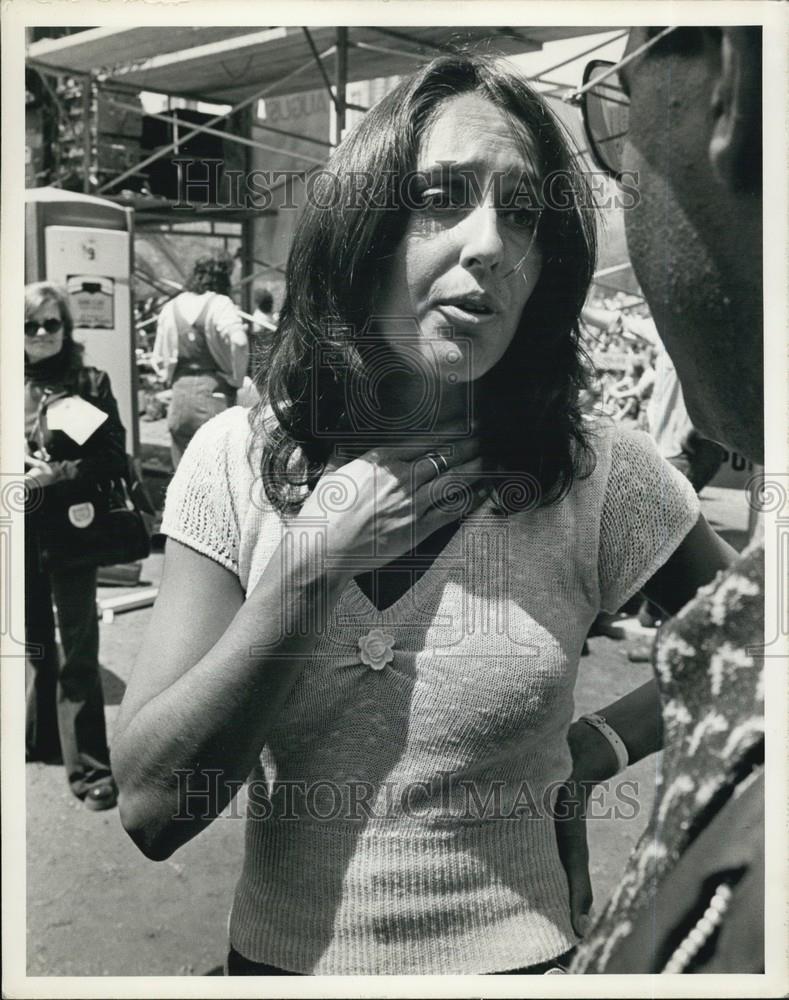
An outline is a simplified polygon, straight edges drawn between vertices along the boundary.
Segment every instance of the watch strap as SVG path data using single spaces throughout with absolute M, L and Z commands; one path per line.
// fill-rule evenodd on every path
M 630 764 L 628 751 L 624 742 L 617 732 L 610 726 L 601 714 L 588 714 L 580 717 L 578 721 L 584 722 L 595 728 L 609 743 L 617 759 L 617 773 L 623 771 Z

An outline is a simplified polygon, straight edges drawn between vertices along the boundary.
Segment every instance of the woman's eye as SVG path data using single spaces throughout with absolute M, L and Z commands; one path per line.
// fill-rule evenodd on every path
M 514 227 L 518 229 L 531 232 L 535 229 L 538 219 L 538 214 L 534 209 L 526 208 L 515 208 L 502 210 L 501 215 Z

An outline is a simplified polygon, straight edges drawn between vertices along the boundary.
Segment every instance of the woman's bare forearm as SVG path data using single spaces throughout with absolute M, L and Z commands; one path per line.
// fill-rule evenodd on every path
M 653 678 L 608 706 L 599 708 L 599 712 L 620 737 L 627 748 L 629 760 L 632 764 L 661 749 L 663 744 L 662 710 L 657 685 Z M 617 774 L 617 758 L 607 739 L 594 727 L 582 721 L 576 721 L 570 728 L 568 739 L 573 758 L 573 775 L 576 779 L 591 783 L 607 780 Z
M 736 552 L 710 528 L 703 516 L 699 515 L 696 523 L 667 561 L 642 588 L 642 593 L 670 615 L 675 614 L 693 598 L 699 587 L 709 583 L 718 571 L 725 570 L 736 557 Z M 627 746 L 630 763 L 634 763 L 663 747 L 662 709 L 656 682 L 654 678 L 610 705 L 599 710 Z M 608 779 L 616 772 L 616 756 L 604 736 L 587 723 L 575 722 L 567 738 L 573 754 L 574 768 L 582 778 L 591 782 Z
M 124 825 L 139 847 L 151 857 L 165 857 L 211 822 L 236 794 L 255 764 L 276 716 L 320 639 L 326 620 L 347 581 L 343 576 L 314 567 L 298 566 L 286 571 L 276 554 L 270 561 L 262 577 L 220 638 L 197 662 L 122 721 L 113 746 L 113 770 L 119 785 L 121 814 Z
M 250 773 L 283 704 L 302 670 L 309 667 L 311 657 L 354 567 L 374 559 L 382 567 L 458 517 L 456 512 L 433 504 L 423 440 L 403 448 L 377 448 L 324 475 L 322 486 L 354 484 L 352 503 L 325 505 L 323 486 L 309 495 L 292 527 L 284 528 L 280 544 L 251 594 L 245 600 L 237 574 L 176 541 L 166 565 L 150 631 L 123 702 L 113 751 L 113 768 L 119 783 L 121 818 L 128 832 L 149 857 L 165 856 L 198 832 L 223 809 Z M 455 447 L 451 467 L 462 475 L 479 477 L 483 472 L 479 438 L 467 437 Z M 199 784 L 202 815 L 179 820 L 189 777 Z M 327 567 L 327 554 L 347 568 L 341 571 Z M 480 504 L 485 494 L 479 489 L 474 502 Z M 181 629 L 182 640 L 174 634 L 173 625 Z

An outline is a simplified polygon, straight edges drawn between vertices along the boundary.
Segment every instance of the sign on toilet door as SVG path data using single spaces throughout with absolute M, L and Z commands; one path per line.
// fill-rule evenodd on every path
M 75 326 L 86 329 L 114 329 L 115 282 L 113 278 L 82 274 L 78 275 L 68 275 L 66 285 Z

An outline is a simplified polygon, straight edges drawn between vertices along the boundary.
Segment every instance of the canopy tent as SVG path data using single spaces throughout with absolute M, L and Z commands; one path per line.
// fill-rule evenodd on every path
M 341 135 L 346 121 L 346 109 L 367 110 L 346 101 L 348 83 L 405 74 L 437 53 L 467 47 L 505 57 L 538 51 L 546 42 L 611 32 L 613 27 L 502 26 L 383 26 L 175 27 L 156 26 L 117 29 L 93 28 L 57 39 L 43 39 L 28 46 L 28 63 L 45 71 L 90 76 L 106 87 L 152 92 L 210 103 L 231 104 L 233 112 L 245 108 L 250 116 L 258 99 L 297 94 L 320 89 L 328 92 L 334 107 L 335 135 Z M 273 136 L 268 146 L 252 139 L 251 130 L 239 137 L 223 131 L 228 111 L 181 137 L 181 142 L 203 129 L 220 129 L 229 140 L 273 150 L 277 144 L 289 145 Z M 99 191 L 113 197 L 124 178 L 170 152 L 171 147 L 163 147 L 146 160 L 117 177 Z M 624 265 L 612 272 L 607 280 L 617 287 L 623 278 L 628 291 L 633 279 Z M 242 221 L 244 247 L 253 245 L 250 218 Z M 244 252 L 246 281 L 252 276 L 254 253 Z M 628 258 L 617 251 L 602 266 L 623 265 Z M 146 214 L 152 222 L 167 206 L 149 205 Z M 279 130 L 283 136 L 298 139 L 298 133 Z
M 210 102 L 234 104 L 263 89 L 271 97 L 321 88 L 325 82 L 324 73 L 313 58 L 313 48 L 302 27 L 227 27 L 164 28 L 160 26 L 117 29 L 96 28 L 62 38 L 41 40 L 28 47 L 28 59 L 64 73 L 85 74 L 99 72 L 103 78 L 139 89 Z M 545 42 L 613 30 L 609 27 L 467 27 L 425 26 L 413 27 L 355 26 L 344 30 L 333 27 L 310 28 L 314 48 L 324 56 L 346 49 L 345 83 L 406 73 L 431 56 L 462 44 L 505 56 L 539 50 Z M 293 74 L 303 64 L 304 71 Z
M 218 132 L 214 127 L 235 112 L 244 111 L 248 119 L 258 98 L 297 94 L 323 88 L 330 94 L 335 114 L 335 136 L 341 136 L 346 124 L 346 109 L 368 110 L 347 102 L 347 86 L 353 82 L 402 75 L 437 53 L 466 47 L 500 56 L 517 55 L 540 50 L 545 42 L 611 31 L 610 27 L 436 26 L 408 27 L 362 26 L 281 27 L 176 27 L 164 29 L 159 26 L 116 29 L 92 28 L 63 37 L 42 39 L 27 46 L 27 64 L 43 73 L 81 75 L 115 90 L 146 91 L 211 103 L 229 104 L 233 107 L 181 137 L 182 143 L 203 130 L 252 147 L 251 137 Z M 115 188 L 127 177 L 170 152 L 175 143 L 118 175 L 100 189 L 100 193 Z M 86 149 L 85 192 L 89 193 L 89 163 Z M 332 82 L 325 64 L 331 55 L 334 63 Z M 85 131 L 89 130 L 88 107 L 85 103 Z

